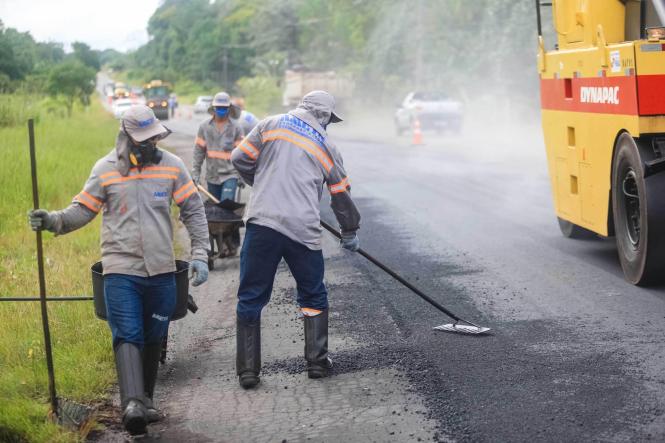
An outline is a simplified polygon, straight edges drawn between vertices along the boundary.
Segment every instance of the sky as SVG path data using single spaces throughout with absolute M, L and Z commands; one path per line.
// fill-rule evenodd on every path
M 0 0 L 0 18 L 6 27 L 16 28 L 20 31 L 29 31 L 36 41 L 52 41 L 64 43 L 67 51 L 72 42 L 81 41 L 98 50 L 111 48 L 121 51 L 135 49 L 149 40 L 146 30 L 148 20 L 157 7 L 160 0 Z

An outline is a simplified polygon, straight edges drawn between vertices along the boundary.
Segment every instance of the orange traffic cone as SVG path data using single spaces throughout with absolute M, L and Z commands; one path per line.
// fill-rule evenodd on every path
M 417 117 L 414 121 L 413 126 L 413 130 L 412 145 L 423 145 L 424 143 L 421 128 L 420 122 L 418 118 Z

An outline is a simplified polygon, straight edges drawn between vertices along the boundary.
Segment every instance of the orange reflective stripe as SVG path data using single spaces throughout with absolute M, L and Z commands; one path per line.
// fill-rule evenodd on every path
M 348 178 L 346 177 L 338 183 L 329 186 L 329 190 L 331 194 L 342 193 L 340 192 L 345 192 L 349 184 L 348 183 Z
M 250 151 L 248 146 L 247 146 L 243 143 L 238 146 L 239 150 L 240 149 L 251 158 L 254 160 L 258 159 L 257 158 L 257 155 Z
M 328 172 L 332 169 L 333 163 L 331 159 L 319 148 L 316 146 L 309 140 L 289 130 L 283 129 L 276 130 L 268 131 L 263 135 L 266 136 L 263 140 L 268 141 L 278 139 L 283 140 L 291 143 L 301 148 L 314 156 L 323 165 L 324 169 Z
M 163 178 L 177 180 L 178 177 L 176 175 L 164 174 L 139 174 L 135 175 L 124 177 L 113 178 L 101 183 L 103 187 L 116 183 L 140 179 L 156 179 Z
M 231 156 L 231 152 L 229 151 L 220 151 L 208 150 L 207 152 L 207 156 L 211 158 L 230 160 Z
M 244 152 L 248 153 L 248 155 L 254 159 L 258 158 L 259 152 L 259 151 L 250 141 L 246 139 L 241 142 L 240 147 L 244 146 L 247 149 L 243 149 Z M 248 151 L 252 152 L 251 153 L 251 154 L 247 152 Z
M 117 171 L 110 171 L 112 172 L 103 173 L 105 174 L 100 175 L 101 180 L 102 179 L 106 178 L 110 176 L 120 176 L 120 173 Z
M 90 194 L 84 190 L 82 190 L 82 194 L 87 197 L 91 200 L 96 203 L 100 206 L 103 204 L 100 200 L 94 197 Z
M 95 204 L 88 201 L 86 201 L 86 196 L 81 194 L 79 194 L 73 199 L 78 202 L 82 204 L 92 211 L 96 213 L 98 213 L 100 209 L 101 208 L 95 205 Z
M 174 198 L 175 198 L 181 193 L 188 189 L 190 187 L 194 186 L 193 180 L 192 182 L 190 179 L 190 181 L 181 187 L 173 193 Z
M 185 200 L 190 196 L 196 192 L 196 188 L 194 186 L 193 188 L 189 190 L 189 191 L 180 197 L 175 199 L 176 203 L 179 204 L 183 202 Z
M 196 137 L 195 144 L 201 147 L 206 147 L 207 145 L 206 141 L 202 138 L 200 137 Z

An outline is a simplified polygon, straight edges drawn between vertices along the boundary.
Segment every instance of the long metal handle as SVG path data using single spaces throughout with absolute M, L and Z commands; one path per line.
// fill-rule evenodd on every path
M 54 369 L 48 315 L 46 297 L 46 290 L 42 241 L 42 234 L 40 230 L 36 230 L 38 273 L 40 296 L 41 312 L 48 376 L 49 394 L 52 412 L 57 417 L 58 411 L 58 406 L 55 382 Z M 31 168 L 33 206 L 35 210 L 39 208 L 39 203 L 34 134 L 34 122 L 32 118 L 28 120 L 29 143 Z
M 361 248 L 357 252 L 374 264 L 406 287 L 439 310 L 456 321 L 464 321 L 420 290 L 375 258 Z M 321 220 L 322 227 L 341 240 L 341 234 L 334 228 L 323 220 Z

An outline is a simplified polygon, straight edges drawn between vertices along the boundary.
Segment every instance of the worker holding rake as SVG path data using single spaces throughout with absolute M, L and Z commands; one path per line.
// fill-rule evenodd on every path
M 189 232 L 192 246 L 190 268 L 194 287 L 207 281 L 208 230 L 202 201 L 182 160 L 175 155 L 157 148 L 156 144 L 171 132 L 160 123 L 149 106 L 137 105 L 125 110 L 114 150 L 96 163 L 83 189 L 66 209 L 52 212 L 40 209 L 29 212 L 29 222 L 34 230 L 47 230 L 59 235 L 79 229 L 94 219 L 99 212 L 103 213 L 101 241 L 107 319 L 111 330 L 120 391 L 123 425 L 132 434 L 144 433 L 148 422 L 157 421 L 160 416 L 152 403 L 163 338 L 167 335 L 169 322 L 176 305 L 175 260 L 173 250 L 173 229 L 170 213 L 171 200 L 179 206 L 181 219 Z
M 305 354 L 309 378 L 327 377 L 332 364 L 328 354 L 328 293 L 323 281 L 324 273 L 319 205 L 325 186 L 331 194 L 331 206 L 341 227 L 341 246 L 354 252 L 360 247 L 356 232 L 359 228 L 360 214 L 351 198 L 349 180 L 344 169 L 340 153 L 327 137 L 326 128 L 328 124 L 342 121 L 334 112 L 335 102 L 331 94 L 323 91 L 315 91 L 306 95 L 299 106 L 288 113 L 267 118 L 257 125 L 232 153 L 232 162 L 244 181 L 253 187 L 250 203 L 245 215 L 246 233 L 240 256 L 240 277 L 237 308 L 237 372 L 241 387 L 250 388 L 258 385 L 261 366 L 260 320 L 262 308 L 269 302 L 277 266 L 283 257 L 297 282 L 297 299 L 304 317 L 305 341 Z

